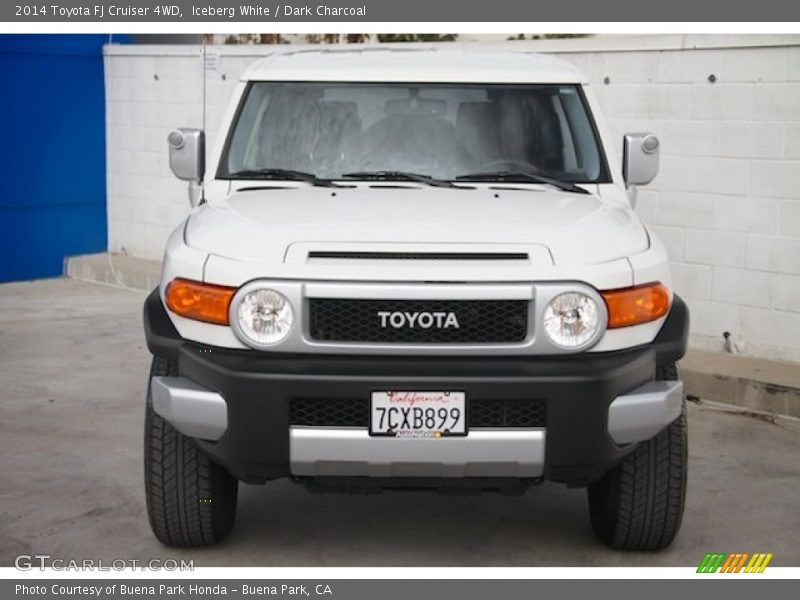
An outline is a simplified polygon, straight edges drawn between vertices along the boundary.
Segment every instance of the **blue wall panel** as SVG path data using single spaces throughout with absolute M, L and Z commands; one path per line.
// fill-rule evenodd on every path
M 107 248 L 105 176 L 105 117 L 102 44 L 108 41 L 107 35 L 0 35 L 0 221 L 0 282 L 57 276 L 63 272 L 63 261 L 66 256 L 102 251 Z

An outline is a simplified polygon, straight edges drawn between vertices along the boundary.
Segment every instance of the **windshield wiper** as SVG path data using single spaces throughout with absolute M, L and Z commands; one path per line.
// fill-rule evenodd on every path
M 492 181 L 505 182 L 530 182 L 551 185 L 565 191 L 584 194 L 592 193 L 578 186 L 573 183 L 530 172 L 522 171 L 506 171 L 487 172 L 471 173 L 458 176 L 454 179 L 457 181 L 467 181 L 488 182 Z
M 319 178 L 312 173 L 294 170 L 278 168 L 264 168 L 262 169 L 253 169 L 237 171 L 230 174 L 230 178 L 253 179 L 280 180 L 299 181 L 307 183 L 314 186 L 331 187 L 342 187 L 329 180 Z
M 445 187 L 450 188 L 459 187 L 448 181 L 434 178 L 429 176 L 410 172 L 401 171 L 379 170 L 377 171 L 362 171 L 343 174 L 341 178 L 366 180 L 387 181 L 407 181 L 420 183 L 435 187 Z

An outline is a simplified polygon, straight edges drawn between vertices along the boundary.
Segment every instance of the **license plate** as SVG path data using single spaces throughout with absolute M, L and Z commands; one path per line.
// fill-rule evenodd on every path
M 464 392 L 452 391 L 372 391 L 371 402 L 370 435 L 415 438 L 434 438 L 450 436 L 463 436 L 467 434 L 466 425 L 466 400 Z

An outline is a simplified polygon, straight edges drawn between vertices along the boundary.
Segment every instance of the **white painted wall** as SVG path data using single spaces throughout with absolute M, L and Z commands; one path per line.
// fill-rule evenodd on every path
M 688 302 L 692 312 L 692 344 L 696 347 L 720 349 L 722 331 L 731 331 L 745 342 L 745 354 L 800 361 L 800 36 L 608 36 L 579 39 L 509 43 L 518 48 L 557 53 L 578 66 L 590 79 L 614 134 L 620 141 L 625 131 L 646 130 L 658 133 L 662 141 L 662 170 L 653 184 L 640 190 L 637 210 L 665 241 L 671 255 L 676 289 Z M 109 251 L 158 260 L 166 237 L 188 210 L 185 184 L 174 179 L 168 170 L 165 136 L 173 126 L 203 126 L 201 48 L 192 46 L 106 46 Z M 205 122 L 210 147 L 238 74 L 270 47 L 223 46 L 212 49 L 220 53 L 219 68 L 206 75 L 207 100 Z

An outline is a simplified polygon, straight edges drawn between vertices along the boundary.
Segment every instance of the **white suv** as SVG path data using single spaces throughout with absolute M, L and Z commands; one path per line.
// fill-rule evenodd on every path
M 658 169 L 658 139 L 641 132 L 610 140 L 589 85 L 571 65 L 551 57 L 532 54 L 403 46 L 276 51 L 242 75 L 206 169 L 203 131 L 180 128 L 169 135 L 171 168 L 189 182 L 193 210 L 167 242 L 161 284 L 145 302 L 145 331 L 154 358 L 147 402 L 145 461 L 148 512 L 155 535 L 172 546 L 208 545 L 220 541 L 234 526 L 238 482 L 259 483 L 286 477 L 317 489 L 359 492 L 401 488 L 517 492 L 545 479 L 588 488 L 591 522 L 598 536 L 617 549 L 658 549 L 669 545 L 679 529 L 685 496 L 687 452 L 683 388 L 675 369 L 686 348 L 688 316 L 685 304 L 672 292 L 666 249 L 634 214 L 635 186 L 650 182 Z

